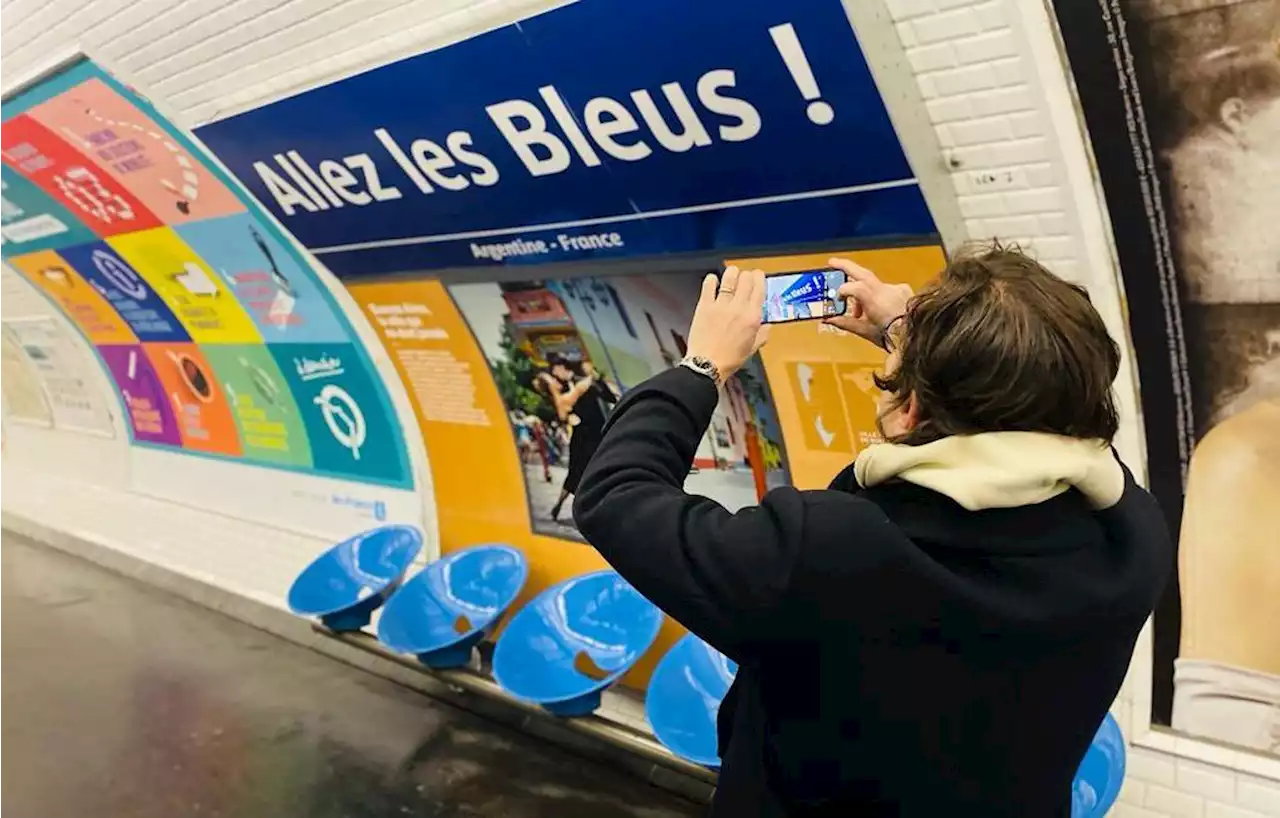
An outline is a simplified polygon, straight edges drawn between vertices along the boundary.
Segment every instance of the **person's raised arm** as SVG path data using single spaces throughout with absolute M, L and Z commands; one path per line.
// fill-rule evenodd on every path
M 803 515 L 801 495 L 790 489 L 772 492 L 761 505 L 732 514 L 713 500 L 685 493 L 683 484 L 718 402 L 717 381 L 731 376 L 765 341 L 761 322 L 764 282 L 760 272 L 743 273 L 729 267 L 718 290 L 715 276 L 707 276 L 689 335 L 689 359 L 706 358 L 719 372 L 715 378 L 681 366 L 650 379 L 626 395 L 611 416 L 602 442 L 588 466 L 575 499 L 574 515 L 580 531 L 618 572 L 664 611 L 727 655 L 735 657 L 743 644 L 765 635 L 772 611 L 785 591 L 798 546 Z
M 855 334 L 888 351 L 895 340 L 895 332 L 901 330 L 901 319 L 906 316 L 913 293 L 911 287 L 905 284 L 891 284 L 881 281 L 874 272 L 848 259 L 830 258 L 829 265 L 846 273 L 847 281 L 839 290 L 839 294 L 847 303 L 843 314 L 826 318 L 824 322 Z
M 583 362 L 583 370 L 596 394 L 605 404 L 611 406 L 617 403 L 618 395 L 606 377 L 595 369 L 594 365 L 589 362 Z
M 566 390 L 558 379 L 545 373 L 538 376 L 543 379 L 544 387 L 561 422 L 566 422 L 573 411 L 578 401 L 585 392 L 587 387 L 582 386 L 583 381 L 578 383 Z

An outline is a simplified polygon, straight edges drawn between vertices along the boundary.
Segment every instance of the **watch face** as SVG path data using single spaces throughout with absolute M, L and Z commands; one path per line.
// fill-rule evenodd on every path
M 709 359 L 702 357 L 692 357 L 687 359 L 687 363 L 690 367 L 698 372 L 713 378 L 717 375 L 717 370 L 715 366 Z

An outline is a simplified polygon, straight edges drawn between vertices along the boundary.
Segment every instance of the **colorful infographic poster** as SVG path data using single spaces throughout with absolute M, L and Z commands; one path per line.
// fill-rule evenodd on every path
M 118 393 L 135 444 L 397 487 L 412 486 L 403 434 L 370 357 L 309 262 L 249 198 L 199 148 L 146 101 L 89 60 L 82 60 L 4 101 L 2 142 L 4 258 L 64 313 L 94 347 Z
M 60 93 L 28 111 L 27 115 L 94 162 L 110 179 L 128 191 L 164 224 L 175 225 L 241 212 L 245 209 L 234 193 L 218 180 L 195 150 L 182 145 L 176 137 L 140 113 L 137 106 L 102 79 L 88 78 L 66 93 Z
M 139 341 L 189 341 L 190 337 L 177 318 L 151 286 L 105 242 L 98 241 L 59 249 L 56 254 L 70 264 L 72 271 L 77 273 L 112 306 Z M 20 269 L 24 269 L 24 261 L 31 257 L 17 257 L 14 262 Z
M 260 345 L 210 345 L 205 348 L 205 353 L 228 400 L 246 457 L 259 461 L 288 466 L 307 466 L 313 463 L 300 409 L 288 387 L 286 379 L 267 349 Z
M 327 342 L 344 342 L 348 340 L 347 330 L 321 296 L 318 283 L 299 259 L 269 232 L 263 231 L 255 219 L 246 212 L 177 226 L 174 230 L 184 243 L 222 275 L 238 302 L 252 321 L 259 336 L 268 343 Z
M 129 323 L 100 290 L 83 277 L 62 257 L 52 250 L 44 250 L 13 258 L 13 266 L 63 310 L 85 334 L 92 344 L 111 344 L 132 343 L 138 340 Z

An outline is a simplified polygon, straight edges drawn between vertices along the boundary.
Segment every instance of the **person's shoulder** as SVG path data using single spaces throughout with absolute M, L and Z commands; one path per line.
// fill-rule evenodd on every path
M 765 496 L 763 504 L 780 504 L 803 511 L 807 514 L 847 516 L 851 514 L 856 515 L 878 515 L 883 519 L 884 515 L 876 504 L 860 493 L 837 489 L 800 489 L 788 486 L 771 489 Z
M 893 547 L 901 545 L 905 536 L 876 503 L 862 494 L 833 489 L 803 490 L 787 487 L 773 490 L 767 494 L 762 504 L 773 513 L 799 523 L 802 539 L 808 542 L 821 545 L 844 543 L 856 538 L 862 548 L 874 548 L 878 545 Z
M 1192 457 L 1190 469 L 1192 478 L 1199 477 L 1214 483 L 1231 482 L 1255 479 L 1259 474 L 1276 471 L 1280 462 L 1280 403 L 1263 401 L 1217 424 L 1198 443 Z
M 914 545 L 874 502 L 860 495 L 834 489 L 812 490 L 782 488 L 768 492 L 760 508 L 772 517 L 795 558 L 790 583 L 801 594 L 814 593 L 818 595 L 871 577 L 896 576 L 901 581 L 904 574 L 912 573 Z
M 1135 592 L 1131 598 L 1142 611 L 1143 616 L 1149 613 L 1150 605 L 1154 605 L 1173 568 L 1175 552 L 1174 543 L 1164 511 L 1152 493 L 1140 485 L 1127 465 L 1115 454 L 1124 474 L 1124 490 L 1118 502 L 1096 512 L 1110 543 L 1120 549 L 1132 569 L 1125 575 L 1132 578 L 1136 588 L 1140 587 L 1147 589 L 1142 593 Z
M 1224 547 L 1220 541 L 1224 526 L 1260 530 L 1249 521 L 1257 521 L 1259 510 L 1270 511 L 1269 501 L 1280 489 L 1280 403 L 1264 401 L 1224 420 L 1211 429 L 1196 446 L 1189 468 L 1182 531 L 1183 540 L 1192 544 L 1212 542 L 1214 548 Z
M 1149 525 L 1152 533 L 1165 535 L 1167 539 L 1167 529 L 1163 512 L 1155 496 L 1146 488 L 1140 484 L 1130 468 L 1113 448 L 1112 453 L 1120 467 L 1123 474 L 1124 484 L 1120 498 L 1113 504 L 1096 512 L 1106 518 L 1121 517 L 1133 520 L 1133 525 L 1143 528 Z

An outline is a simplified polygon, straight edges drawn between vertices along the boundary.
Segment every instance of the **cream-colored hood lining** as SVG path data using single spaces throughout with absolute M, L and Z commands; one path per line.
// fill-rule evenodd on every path
M 1123 470 L 1105 443 L 1034 432 L 992 432 L 965 436 L 950 436 L 924 445 L 878 444 L 863 451 L 856 460 L 855 473 L 860 486 L 869 487 L 896 478 L 942 493 L 969 510 L 1015 507 L 1043 502 L 1074 487 L 1082 492 L 1095 509 L 1108 508 L 1120 500 L 1125 482 Z

